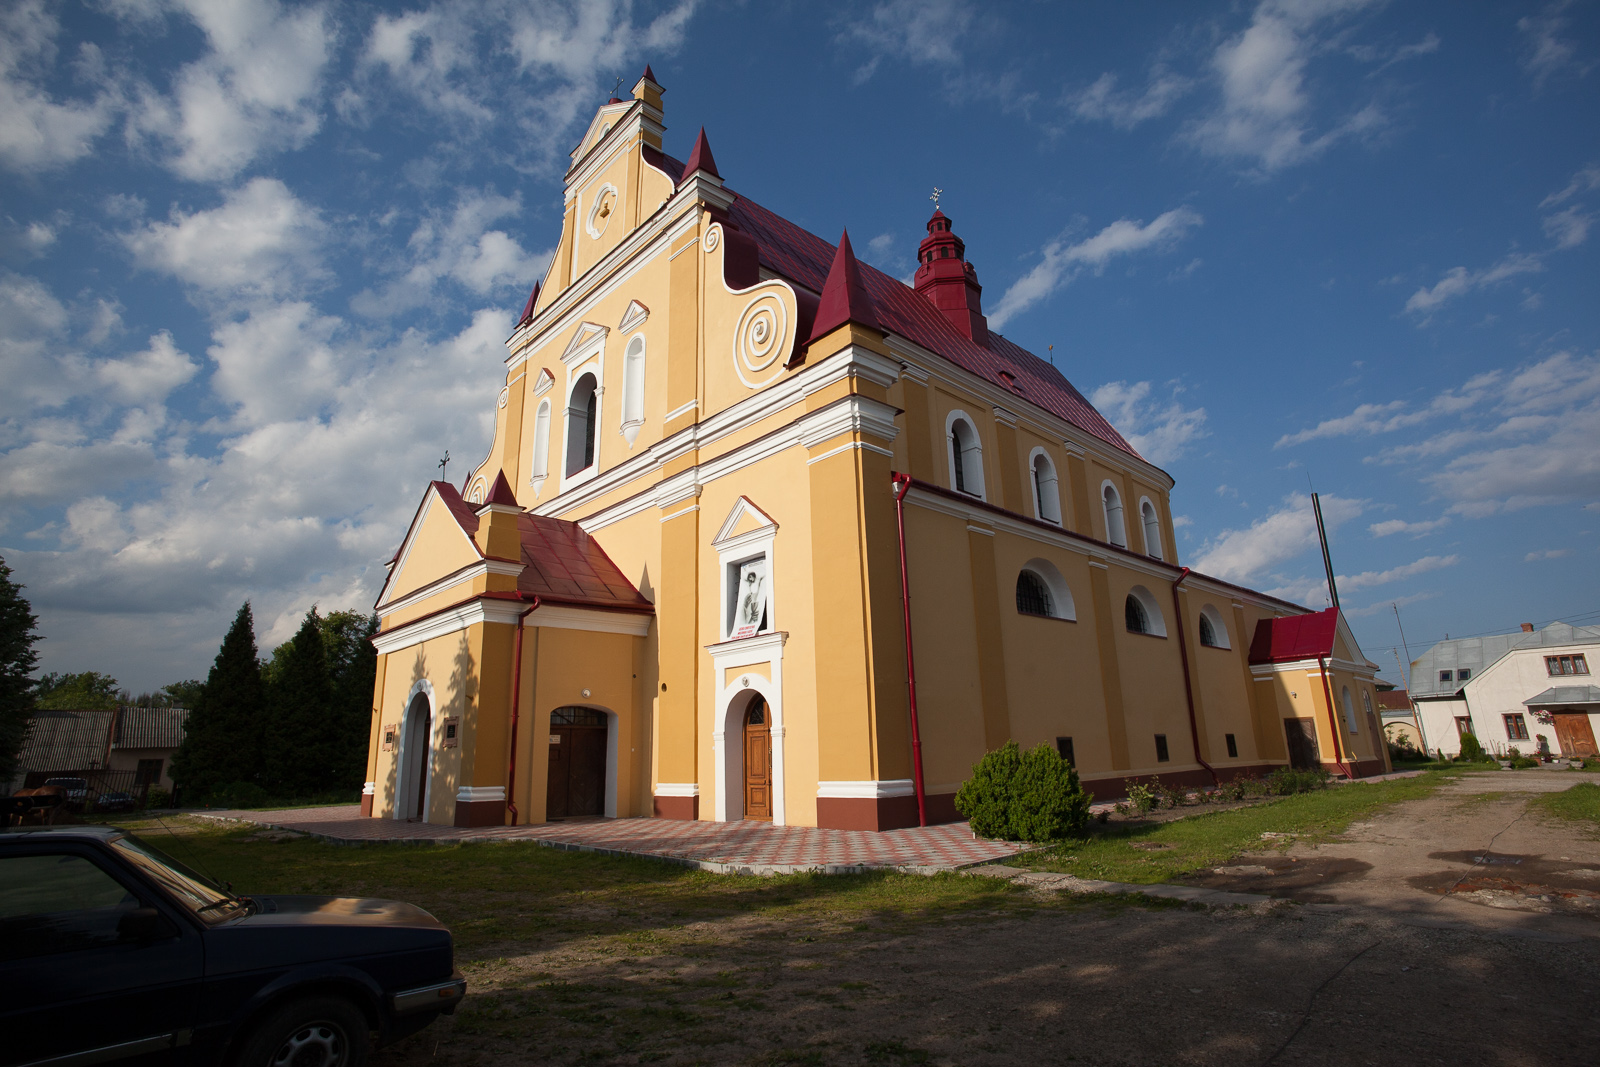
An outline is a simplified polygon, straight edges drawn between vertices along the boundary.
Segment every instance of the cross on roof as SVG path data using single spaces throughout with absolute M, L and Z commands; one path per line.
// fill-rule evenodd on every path
M 619 91 L 623 79 L 619 76 L 616 80 L 616 82 L 610 94 L 611 97 L 615 97 Z
M 939 200 L 943 190 L 938 187 L 934 187 L 931 195 L 929 199 L 932 200 L 937 211 L 939 205 Z

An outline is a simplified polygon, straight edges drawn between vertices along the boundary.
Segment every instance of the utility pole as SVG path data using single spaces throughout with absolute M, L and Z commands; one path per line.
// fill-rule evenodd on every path
M 1330 596 L 1334 608 L 1337 612 L 1340 607 L 1324 523 L 1320 507 L 1319 495 L 1313 491 L 1312 500 L 1317 530 L 1325 567 L 1326 575 Z
M 1406 666 L 1402 668 L 1402 676 L 1413 712 L 1413 719 L 1417 729 L 1419 738 L 1424 747 L 1424 755 L 1427 751 L 1427 744 L 1418 709 L 1412 691 L 1409 668 L 1410 661 L 1409 652 L 1396 602 L 1392 602 L 1391 607 L 1395 616 L 1405 655 Z M 1399 665 L 1399 650 L 1395 651 L 1398 667 Z

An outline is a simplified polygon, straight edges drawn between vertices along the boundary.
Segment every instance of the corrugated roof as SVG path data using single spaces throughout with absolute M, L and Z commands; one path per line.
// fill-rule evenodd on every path
M 177 708 L 157 709 L 153 708 L 126 707 L 117 721 L 114 749 L 176 749 L 182 742 L 189 710 Z
M 523 568 L 517 583 L 519 592 L 549 600 L 646 613 L 653 612 L 653 605 L 641 595 L 594 539 L 575 522 L 524 513 L 518 518 Z
M 1250 664 L 1286 662 L 1331 655 L 1337 631 L 1338 610 L 1331 607 L 1320 612 L 1259 620 L 1250 648 L 1249 659 Z
M 896 278 L 861 262 L 861 278 L 882 327 L 1005 389 L 1130 455 L 1144 459 L 1053 365 L 990 330 L 987 347 L 961 334 L 930 301 Z M 729 211 L 730 221 L 757 241 L 761 266 L 820 295 L 837 247 L 738 193 Z M 684 163 L 648 148 L 646 158 L 675 181 L 681 181 Z M 1012 376 L 1014 383 L 1000 378 L 1002 371 Z
M 43 710 L 36 712 L 32 720 L 18 760 L 18 770 L 26 772 L 68 771 L 85 769 L 103 764 L 106 758 L 114 712 L 107 710 Z
M 1559 686 L 1548 689 L 1535 696 L 1522 702 L 1526 707 L 1541 707 L 1561 705 L 1573 705 L 1600 704 L 1600 688 L 1592 685 Z
M 1378 690 L 1375 694 L 1376 702 L 1379 708 L 1385 710 L 1402 710 L 1410 713 L 1412 706 L 1408 692 L 1404 689 L 1395 689 L 1393 690 Z
M 1452 696 L 1462 688 L 1459 671 L 1466 668 L 1476 676 L 1515 649 L 1600 643 L 1600 627 L 1578 627 L 1557 621 L 1537 631 L 1452 639 L 1435 644 L 1411 664 L 1411 694 L 1415 698 Z M 1439 673 L 1448 670 L 1453 675 L 1450 681 L 1440 681 Z

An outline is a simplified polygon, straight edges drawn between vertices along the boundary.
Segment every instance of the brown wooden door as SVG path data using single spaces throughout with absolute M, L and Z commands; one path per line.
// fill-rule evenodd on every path
M 771 773 L 771 735 L 769 718 L 764 700 L 757 696 L 746 715 L 744 731 L 745 799 L 745 819 L 771 821 L 773 817 Z
M 548 764 L 546 818 L 604 816 L 607 731 L 604 727 L 553 725 L 551 729 Z
M 1589 718 L 1588 713 L 1557 713 L 1552 716 L 1556 733 L 1563 755 L 1570 757 L 1592 757 L 1600 754 Z
M 1288 752 L 1291 766 L 1296 769 L 1316 769 L 1320 767 L 1320 756 L 1316 736 L 1314 720 L 1309 718 L 1284 719 Z

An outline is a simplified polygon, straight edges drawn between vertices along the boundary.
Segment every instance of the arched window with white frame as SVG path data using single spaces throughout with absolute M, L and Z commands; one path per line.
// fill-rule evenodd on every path
M 542 400 L 537 410 L 534 422 L 533 443 L 530 466 L 529 484 L 535 486 L 536 492 L 548 475 L 549 461 L 549 444 L 551 409 L 550 399 Z
M 1130 591 L 1125 601 L 1125 624 L 1128 632 L 1153 636 L 1166 637 L 1166 630 L 1163 615 L 1157 602 L 1149 590 L 1142 586 L 1134 586 Z
M 1075 605 L 1070 588 L 1058 568 L 1048 560 L 1037 558 L 1027 561 L 1019 571 L 1016 586 L 1016 608 L 1020 614 L 1076 621 Z
M 1140 500 L 1140 515 L 1146 555 L 1158 560 L 1164 559 L 1160 526 L 1159 514 L 1154 504 L 1147 497 Z
M 1222 649 L 1230 649 L 1231 647 L 1226 626 L 1219 612 L 1214 606 L 1207 604 L 1200 610 L 1198 625 L 1201 646 Z
M 598 382 L 591 371 L 581 376 L 574 386 L 568 402 L 565 440 L 566 454 L 565 475 L 569 478 L 593 467 L 596 461 L 596 433 L 598 421 Z
M 981 440 L 970 417 L 960 410 L 951 412 L 947 419 L 946 432 L 947 447 L 951 471 L 951 486 L 956 490 L 985 500 L 984 481 Z
M 621 433 L 631 448 L 645 419 L 646 340 L 642 334 L 637 334 L 628 342 L 624 357 L 624 370 Z
M 1102 498 L 1106 527 L 1107 540 L 1112 544 L 1126 548 L 1127 542 L 1122 503 L 1119 493 L 1111 482 L 1105 481 L 1102 490 Z
M 1053 462 L 1047 452 L 1041 447 L 1036 447 L 1030 456 L 1029 464 L 1036 518 L 1058 525 L 1062 523 L 1058 478 Z
M 1349 732 L 1355 735 L 1358 731 L 1356 712 L 1350 690 L 1348 686 L 1342 687 L 1341 700 Z

